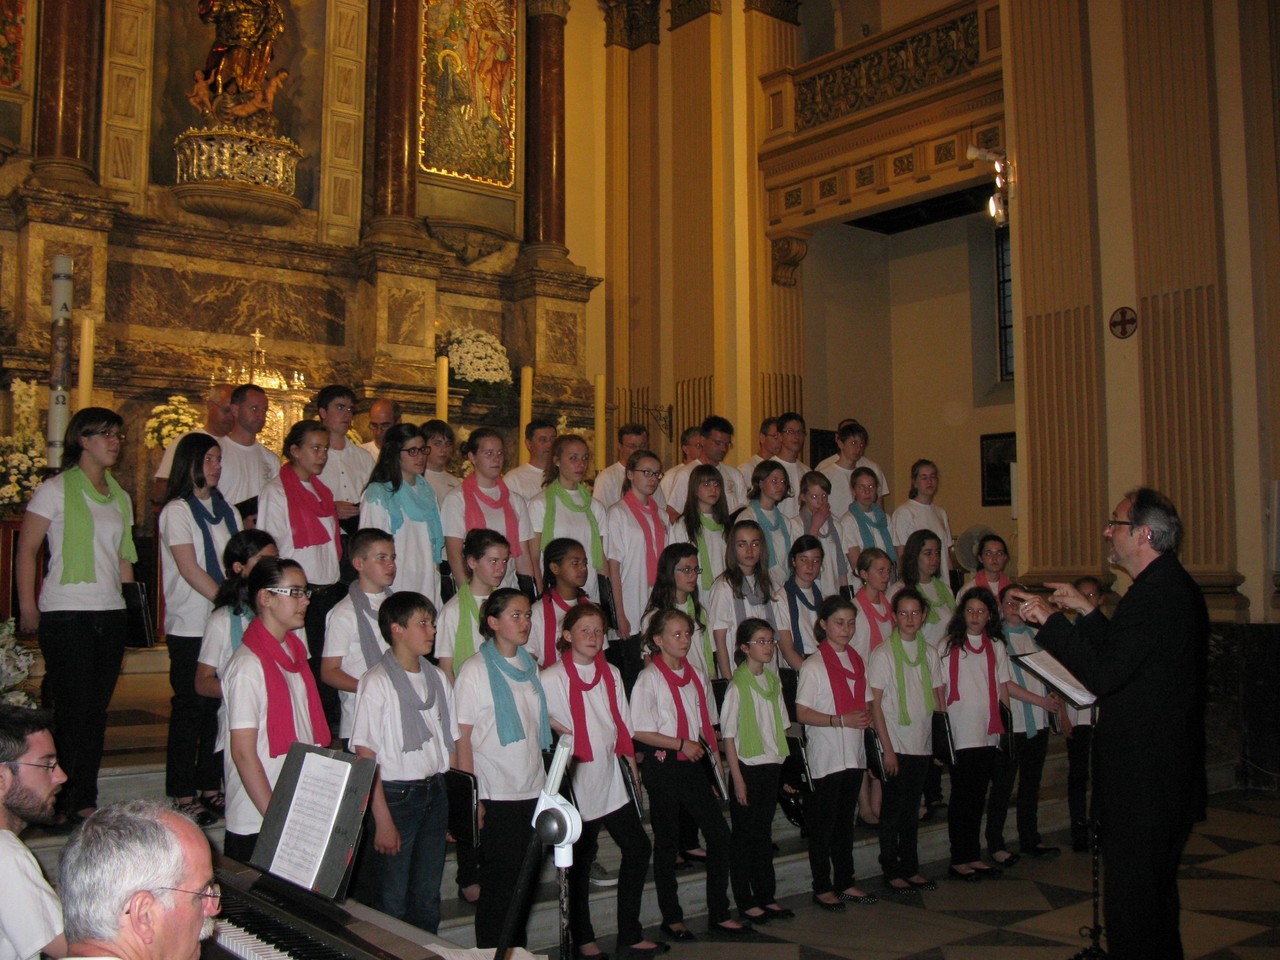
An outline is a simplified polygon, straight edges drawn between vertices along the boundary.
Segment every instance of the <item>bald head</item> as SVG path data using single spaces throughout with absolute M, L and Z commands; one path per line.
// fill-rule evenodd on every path
M 205 429 L 211 434 L 217 437 L 222 437 L 228 434 L 234 424 L 234 415 L 231 403 L 231 397 L 235 387 L 227 383 L 213 384 L 205 398 L 206 412 Z
M 373 441 L 380 449 L 382 445 L 384 435 L 389 428 L 399 423 L 401 419 L 401 413 L 399 405 L 390 399 L 378 398 L 371 403 L 369 413 L 369 424 Z

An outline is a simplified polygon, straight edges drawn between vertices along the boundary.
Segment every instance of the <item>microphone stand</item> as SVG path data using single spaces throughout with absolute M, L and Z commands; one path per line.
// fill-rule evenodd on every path
M 1092 863 L 1092 926 L 1080 928 L 1080 936 L 1090 938 L 1091 945 L 1072 956 L 1071 960 L 1105 960 L 1108 955 L 1101 945 L 1101 938 L 1104 929 L 1100 921 L 1100 896 L 1101 857 L 1099 839 L 1099 824 L 1096 818 L 1088 817 L 1090 851 Z M 1091 723 L 1097 725 L 1097 709 L 1095 705 L 1091 710 Z

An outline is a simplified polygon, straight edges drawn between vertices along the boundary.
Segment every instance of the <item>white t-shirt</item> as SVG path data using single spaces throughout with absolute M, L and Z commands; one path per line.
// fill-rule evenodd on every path
M 453 688 L 437 667 L 427 664 L 418 673 L 406 673 L 415 692 L 424 701 L 427 693 L 426 669 L 440 673 L 444 698 L 450 718 L 449 731 L 444 730 L 440 701 L 436 701 L 431 708 L 422 712 L 432 736 L 420 749 L 409 751 L 404 750 L 400 703 L 384 664 L 378 663 L 364 674 L 355 697 L 353 728 L 350 737 L 352 748 L 359 746 L 370 749 L 376 756 L 383 781 L 415 781 L 442 774 L 449 769 L 453 746 L 459 737 Z
M 337 501 L 358 504 L 374 467 L 374 458 L 360 446 L 348 440 L 342 449 L 330 446 L 325 466 L 320 475 L 321 480 L 330 490 Z
M 712 581 L 724 572 L 727 547 L 725 531 L 712 531 L 704 525 L 701 529 L 708 561 L 710 566 L 710 577 Z M 693 543 L 697 546 L 696 542 L 690 540 L 684 521 L 678 518 L 671 528 L 669 543 Z M 703 582 L 707 575 L 706 570 L 699 578 L 699 585 Z
M 867 666 L 869 687 L 882 691 L 881 704 L 893 749 L 897 753 L 908 755 L 930 755 L 932 751 L 931 729 L 933 712 L 936 706 L 933 688 L 944 686 L 946 681 L 936 650 L 917 636 L 916 640 L 902 642 L 907 660 L 915 662 L 923 651 L 932 685 L 926 696 L 920 676 L 921 665 L 904 667 L 904 682 L 910 726 L 899 725 L 899 698 L 892 647 L 887 640 L 871 653 Z
M 396 555 L 396 576 L 392 589 L 396 591 L 410 590 L 424 594 L 439 611 L 441 605 L 439 566 L 426 522 L 414 521 L 405 514 L 403 523 L 393 535 Z M 359 524 L 361 528 L 375 528 L 390 532 L 390 517 L 385 507 L 366 498 L 361 501 Z
M 1044 708 L 1011 698 L 1009 704 L 1013 719 L 1014 733 L 1029 733 L 1033 736 L 1040 731 L 1048 728 L 1048 715 Z M 1048 688 L 1029 670 L 1021 670 L 1012 659 L 1008 659 L 1009 669 L 1009 679 L 1030 692 L 1039 696 L 1048 696 Z M 1034 638 L 1036 633 L 1032 630 L 1016 632 L 1006 627 L 1010 653 L 1021 655 L 1033 653 L 1041 649 Z M 1034 730 L 1027 731 L 1027 714 L 1030 710 Z
M 847 727 L 810 726 L 806 724 L 807 750 L 811 775 L 816 779 L 848 769 L 862 769 L 866 768 L 865 751 L 865 735 L 862 729 Z M 821 654 L 816 652 L 807 657 L 799 672 L 796 701 L 821 714 L 832 715 L 837 712 L 829 676 Z M 869 709 L 872 697 L 868 678 L 866 697 Z
M 621 489 L 626 477 L 626 466 L 621 462 L 616 462 L 598 472 L 592 484 L 592 495 L 606 510 L 621 499 L 622 494 Z
M 779 594 L 779 604 L 785 613 L 783 621 L 779 625 L 791 631 L 793 646 L 806 657 L 817 649 L 817 642 L 814 632 L 817 616 L 817 608 L 812 609 L 807 605 L 813 603 L 812 591 L 800 590 L 800 596 L 796 602 L 796 617 L 794 623 L 790 615 L 791 606 L 785 583 Z M 797 625 L 800 631 L 797 636 Z
M 513 560 L 508 564 L 501 586 L 514 588 L 518 587 L 515 553 L 524 549 L 523 544 L 532 537 L 526 500 L 511 488 L 509 492 L 511 506 L 516 519 L 519 543 L 511 543 Z M 459 488 L 450 493 L 441 504 L 442 525 L 445 536 L 464 540 L 469 530 L 466 524 L 466 504 L 463 490 Z M 485 520 L 485 527 L 507 536 L 503 510 L 499 507 L 490 507 L 480 498 L 479 505 Z M 485 497 L 494 498 L 499 490 L 496 486 L 487 490 L 480 488 Z
M 617 733 L 605 681 L 602 677 L 583 697 L 588 736 L 593 758 L 588 763 L 576 759 L 570 769 L 575 802 L 584 821 L 598 819 L 628 803 L 629 799 L 615 752 Z M 569 680 L 564 663 L 558 662 L 540 674 L 540 678 L 546 694 L 549 716 L 553 722 L 571 731 L 573 727 L 569 693 Z M 613 677 L 619 711 L 628 737 L 634 732 L 630 724 L 629 706 L 619 671 L 611 665 L 605 664 Z M 589 683 L 597 677 L 596 666 L 574 664 L 572 668 Z
M 861 526 L 848 508 L 839 515 L 841 527 L 841 535 L 846 553 L 853 548 L 863 549 L 874 547 L 884 550 L 888 555 L 894 570 L 898 563 L 895 543 L 893 543 L 893 528 L 891 519 L 886 518 L 889 537 L 888 544 L 882 540 L 874 525 L 870 525 L 870 538 L 863 538 Z M 855 505 L 853 509 L 861 510 L 861 507 Z
M 657 667 L 651 663 L 642 670 L 633 688 L 630 701 L 632 729 L 636 731 L 651 732 L 671 737 L 678 737 L 678 714 L 667 681 Z M 687 739 L 696 739 L 702 735 L 699 699 L 696 685 L 692 681 L 677 689 L 684 706 L 688 725 Z M 705 676 L 698 672 L 694 671 L 706 694 L 709 719 L 714 725 L 718 719 L 717 707 Z
M 928 642 L 930 646 L 936 649 L 940 646 L 945 636 L 947 626 L 955 610 L 947 606 L 942 592 L 934 581 L 916 583 L 915 588 L 926 600 L 925 618 L 920 629 L 920 636 Z M 899 580 L 892 584 L 885 593 L 886 600 L 892 600 L 903 588 L 903 582 Z
M 907 500 L 894 511 L 891 518 L 891 528 L 896 546 L 903 546 L 914 531 L 928 529 L 939 535 L 941 542 L 941 554 L 942 566 L 939 574 L 945 582 L 949 582 L 949 549 L 952 543 L 952 539 L 947 512 L 936 504 L 924 504 L 914 500 Z
M 336 514 L 320 519 L 331 537 L 327 542 L 302 548 L 295 547 L 289 517 L 287 500 L 282 481 L 277 476 L 264 486 L 259 495 L 257 527 L 271 534 L 276 541 L 280 557 L 294 560 L 301 565 L 309 583 L 313 585 L 327 585 L 339 580 L 339 563 L 337 551 L 339 532 Z M 313 481 L 302 482 L 306 495 L 315 496 Z
M 764 681 L 753 678 L 752 690 L 749 694 L 761 739 L 763 750 L 761 755 L 750 757 L 741 756 L 741 743 L 736 742 L 739 732 L 742 700 L 737 684 L 731 681 L 727 686 L 720 714 L 721 733 L 724 738 L 734 738 L 740 764 L 750 766 L 782 763 L 777 733 L 777 726 L 773 713 L 773 705 L 761 694 L 759 686 Z M 784 731 L 790 726 L 790 720 L 782 695 L 779 691 L 778 706 L 782 714 L 782 724 Z
M 198 566 L 208 574 L 203 535 L 186 500 L 174 500 L 166 504 L 159 517 L 162 576 L 165 601 L 165 633 L 182 637 L 202 636 L 213 603 L 196 591 L 181 574 L 171 549 L 176 545 L 189 545 L 193 547 Z M 226 522 L 212 521 L 209 525 L 212 542 L 218 558 L 222 557 L 223 550 L 233 533 Z M 232 505 L 237 530 L 242 526 L 239 515 Z M 211 501 L 205 501 L 202 505 L 211 513 Z
M 446 496 L 461 487 L 461 480 L 446 471 L 434 471 L 429 469 L 424 472 L 424 477 L 431 486 L 436 495 L 438 503 L 442 504 Z
M 585 513 L 569 509 L 562 501 L 556 504 L 554 538 L 563 537 L 573 539 L 583 546 L 588 566 L 588 576 L 584 588 L 593 603 L 598 603 L 600 598 L 598 575 L 605 571 L 596 569 L 592 562 L 591 523 Z M 580 484 L 576 491 L 566 491 L 570 499 L 582 506 L 584 501 L 591 513 L 602 541 L 602 550 L 608 549 L 604 507 L 592 498 L 586 486 Z M 529 500 L 528 507 L 529 522 L 533 537 L 541 541 L 547 509 L 547 492 L 544 488 Z
M 876 617 L 875 630 L 871 622 L 871 617 L 862 605 L 861 601 L 855 598 L 857 612 L 854 635 L 850 642 L 866 663 L 868 661 L 873 647 L 873 636 L 878 635 L 879 639 L 876 646 L 886 642 L 895 626 L 891 609 L 884 594 L 878 602 L 870 604 Z
M 167 445 L 154 475 L 154 479 L 168 479 L 171 471 L 173 459 L 175 455 L 177 445 L 187 436 L 194 434 L 198 434 L 212 437 L 221 444 L 223 439 L 203 429 L 197 429 L 176 437 Z
M 744 491 L 749 490 L 751 483 L 752 477 L 755 467 L 766 459 L 756 454 L 738 466 L 737 470 L 742 478 Z
M 458 710 L 458 724 L 471 726 L 471 744 L 480 798 L 486 800 L 524 800 L 536 798 L 543 787 L 545 776 L 539 739 L 540 697 L 533 682 L 515 682 L 502 673 L 500 680 L 510 688 L 525 734 L 524 739 L 502 746 L 500 741 L 487 664 L 482 656 L 473 656 L 460 667 L 455 684 L 455 698 Z M 518 667 L 518 659 L 512 658 L 506 662 Z
M 687 491 L 688 471 L 700 461 L 678 464 L 665 472 L 659 486 L 659 491 L 662 497 L 671 509 L 676 509 L 671 505 L 678 489 L 686 492 L 680 494 L 681 502 L 684 502 Z
M 818 583 L 824 596 L 835 595 L 841 586 L 857 580 L 856 574 L 849 565 L 847 553 L 848 544 L 845 540 L 839 517 L 833 513 L 814 536 L 823 544 L 823 562 L 819 570 Z M 799 521 L 802 531 L 807 531 L 808 525 L 803 513 Z M 844 584 L 840 583 L 842 567 L 844 572 Z
M 266 484 L 278 475 L 281 464 L 280 458 L 258 442 L 245 446 L 228 436 L 219 439 L 222 456 L 222 470 L 218 486 L 224 497 L 233 505 L 259 495 Z
M 127 497 L 123 500 L 127 516 L 123 515 L 113 499 L 102 505 L 88 495 L 84 498 L 93 522 L 93 552 L 95 583 L 60 583 L 63 572 L 63 540 L 65 525 L 65 474 L 59 474 L 39 484 L 28 504 L 28 511 L 49 521 L 47 536 L 49 564 L 38 599 L 38 607 L 41 612 L 66 611 L 99 611 L 123 609 L 125 605 L 122 593 L 120 573 L 120 552 L 126 525 L 133 525 L 132 505 Z
M 732 587 L 722 575 L 713 585 L 706 602 L 710 630 L 713 636 L 716 630 L 726 630 L 725 643 L 732 663 L 732 654 L 736 646 L 736 633 L 740 620 L 738 615 Z M 785 602 L 779 600 L 780 591 L 776 591 L 763 605 L 757 605 L 744 597 L 743 602 L 745 618 L 757 617 L 772 623 L 777 631 L 790 630 L 789 615 Z M 756 577 L 744 577 L 747 592 L 755 593 Z M 777 656 L 769 665 L 774 669 L 778 669 Z
M 38 960 L 42 949 L 64 931 L 61 903 L 41 872 L 40 866 L 31 852 L 13 832 L 0 829 L 0 890 L 5 891 L 0 898 L 0 957 L 21 960 Z
M 960 648 L 947 651 L 941 659 L 946 690 L 947 710 L 951 722 L 954 745 L 957 750 L 999 745 L 999 734 L 989 734 L 991 695 L 988 680 L 988 666 L 985 652 L 975 655 L 969 649 Z M 1003 644 L 996 641 L 993 645 L 995 653 L 995 675 L 998 688 L 1010 680 L 1010 666 Z M 950 702 L 953 693 L 950 682 L 952 659 L 958 656 L 957 680 L 959 700 Z M 981 638 L 970 636 L 965 639 L 968 648 L 979 646 Z M 996 695 L 998 701 L 1001 692 L 997 688 Z
M 637 519 L 626 502 L 620 501 L 609 508 L 606 517 L 606 557 L 619 563 L 622 597 L 614 597 L 635 633 L 638 629 L 638 622 L 647 604 L 653 585 L 648 575 L 646 529 L 658 547 L 657 534 L 648 514 L 641 511 L 642 521 Z M 670 541 L 670 531 L 663 509 L 658 505 L 657 526 L 662 532 L 662 545 Z M 641 521 L 646 525 L 643 531 L 640 525 Z
M 510 490 L 529 501 L 543 489 L 543 480 L 546 473 L 543 469 L 527 463 L 515 467 L 506 473 L 503 478 Z
M 198 663 L 212 666 L 220 679 L 225 678 L 230 659 L 234 652 L 231 640 L 231 626 L 233 614 L 231 606 L 224 606 L 212 611 L 206 624 L 198 658 Z M 219 701 L 218 720 L 218 732 L 215 744 L 215 752 L 225 748 L 226 725 L 225 721 L 226 703 L 225 698 Z M 300 629 L 296 634 L 305 641 L 305 633 Z M 246 619 L 241 626 L 246 630 L 251 620 Z
M 434 648 L 434 653 L 437 659 L 454 658 L 456 635 L 460 617 L 460 606 L 459 597 L 456 593 L 441 609 L 436 624 L 436 638 Z M 477 653 L 484 639 L 479 630 L 478 618 L 472 629 L 473 650 Z M 477 611 L 481 611 L 489 595 L 474 595 Z M 456 661 L 452 666 L 455 678 L 462 664 Z
M 267 727 L 267 695 L 262 661 L 248 648 L 243 646 L 232 655 L 222 681 L 226 712 L 227 736 L 223 739 L 227 745 L 224 755 L 224 775 L 226 802 L 226 830 L 241 835 L 252 835 L 261 831 L 262 817 L 245 789 L 233 759 L 230 732 L 239 729 L 256 729 L 256 751 L 269 783 L 273 788 L 283 767 L 287 754 L 270 757 Z M 305 682 L 301 671 L 294 673 L 282 671 L 290 694 L 295 732 L 300 742 L 314 742 L 307 702 Z
M 531 626 L 529 639 L 524 648 L 533 657 L 540 667 L 547 661 L 548 652 L 553 662 L 558 656 L 555 647 L 560 635 L 560 627 L 565 617 L 574 604 L 570 603 L 568 608 L 563 609 L 551 596 L 549 592 L 544 592 L 543 596 L 531 606 Z M 547 641 L 546 612 L 549 605 L 551 610 L 554 624 L 549 645 Z
M 380 454 L 380 449 L 375 441 L 371 440 L 370 441 L 360 444 L 359 447 L 369 453 L 375 464 L 379 458 Z
M 787 517 L 799 517 L 799 496 L 800 490 L 799 481 L 809 471 L 809 467 L 802 461 L 788 462 L 780 456 L 775 458 L 785 469 L 789 480 L 792 496 L 785 498 L 778 506 Z
M 715 467 L 720 474 L 722 485 L 722 496 L 728 510 L 732 512 L 745 504 L 747 487 L 742 482 L 741 476 L 735 469 L 724 464 Z M 668 499 L 668 505 L 678 513 L 682 512 L 687 502 L 688 492 L 688 475 L 695 464 L 681 467 L 681 478 L 673 484 Z
M 366 661 L 359 638 L 357 615 L 352 599 L 347 595 L 334 605 L 327 616 L 322 657 L 341 657 L 340 668 L 358 681 L 374 664 Z M 356 694 L 345 690 L 338 690 L 341 711 L 339 737 L 350 738 L 354 726 Z M 387 595 L 366 593 L 372 613 L 369 624 L 381 655 L 389 646 L 381 635 L 378 622 L 378 612 Z

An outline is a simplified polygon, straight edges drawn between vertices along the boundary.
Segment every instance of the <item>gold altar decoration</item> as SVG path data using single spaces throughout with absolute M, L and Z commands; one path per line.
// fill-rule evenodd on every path
M 263 390 L 269 401 L 266 423 L 256 439 L 274 453 L 282 450 L 284 438 L 292 424 L 304 418 L 307 403 L 312 399 L 305 376 L 296 370 L 287 373 L 269 365 L 266 352 L 262 347 L 263 335 L 259 328 L 251 335 L 254 345 L 248 365 L 242 363 L 238 369 L 231 365 L 210 375 L 210 385 L 220 381 L 235 384 L 253 383 Z
M 517 25 L 515 0 L 426 0 L 423 15 L 420 164 L 426 172 L 503 187 L 512 187 L 515 177 L 517 93 Z

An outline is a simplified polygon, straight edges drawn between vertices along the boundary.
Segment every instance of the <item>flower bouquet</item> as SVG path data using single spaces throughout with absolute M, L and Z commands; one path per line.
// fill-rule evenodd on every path
M 176 438 L 184 435 L 200 427 L 202 423 L 201 415 L 185 396 L 171 395 L 165 403 L 159 404 L 152 408 L 151 415 L 145 426 L 145 442 L 147 447 L 164 449 Z

